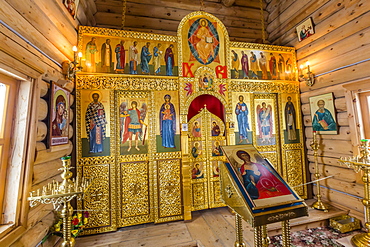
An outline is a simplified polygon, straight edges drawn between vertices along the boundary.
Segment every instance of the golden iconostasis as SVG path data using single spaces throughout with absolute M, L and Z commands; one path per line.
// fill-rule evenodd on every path
M 82 26 L 79 30 L 79 49 L 83 54 L 80 62 L 84 69 L 77 76 L 77 87 L 78 176 L 94 177 L 95 181 L 79 207 L 93 212 L 84 234 L 91 234 L 115 230 L 119 227 L 150 222 L 162 222 L 191 218 L 191 211 L 223 206 L 220 193 L 219 164 L 226 160 L 219 146 L 253 144 L 272 164 L 284 179 L 292 186 L 303 184 L 306 180 L 301 116 L 294 48 L 237 42 L 230 42 L 226 28 L 215 16 L 205 12 L 194 12 L 184 17 L 180 23 L 177 36 L 162 35 Z M 308 195 L 305 186 L 295 187 L 298 194 L 304 198 Z

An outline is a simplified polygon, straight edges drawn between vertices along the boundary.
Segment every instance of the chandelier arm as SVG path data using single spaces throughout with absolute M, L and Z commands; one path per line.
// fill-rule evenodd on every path
M 122 16 L 121 30 L 122 29 L 124 29 L 125 23 L 125 17 L 127 2 L 126 0 L 123 0 Z
M 204 11 L 205 7 L 204 6 L 204 0 L 200 0 L 200 11 Z
M 260 13 L 262 28 L 262 39 L 263 43 L 266 43 L 265 30 L 265 24 L 264 15 L 263 4 L 263 0 L 260 0 Z

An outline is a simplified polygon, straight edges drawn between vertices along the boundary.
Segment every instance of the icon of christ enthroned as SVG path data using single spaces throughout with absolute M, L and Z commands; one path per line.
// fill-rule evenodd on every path
M 188 42 L 191 53 L 190 56 L 189 61 L 194 61 L 196 60 L 202 64 L 207 65 L 213 62 L 220 62 L 219 55 L 220 46 L 219 37 L 217 30 L 217 22 L 211 22 L 204 18 L 200 18 L 194 21 L 190 21 L 190 27 L 188 33 Z

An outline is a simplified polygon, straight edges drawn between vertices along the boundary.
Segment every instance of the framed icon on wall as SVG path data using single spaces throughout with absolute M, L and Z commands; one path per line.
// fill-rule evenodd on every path
M 338 129 L 335 110 L 334 103 L 333 93 L 324 94 L 315 96 L 309 98 L 312 123 L 313 131 L 319 131 L 320 134 L 338 134 Z

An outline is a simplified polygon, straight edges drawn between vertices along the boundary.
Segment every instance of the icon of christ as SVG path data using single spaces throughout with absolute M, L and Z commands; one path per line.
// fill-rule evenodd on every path
M 191 25 L 189 29 L 188 36 L 188 42 L 190 49 L 191 53 L 190 57 L 190 61 L 196 60 L 202 64 L 206 65 L 211 63 L 214 61 L 219 63 L 219 59 L 218 55 L 220 47 L 219 38 L 216 27 L 217 27 L 217 23 L 213 23 L 208 20 L 204 18 L 201 18 L 194 21 Z

